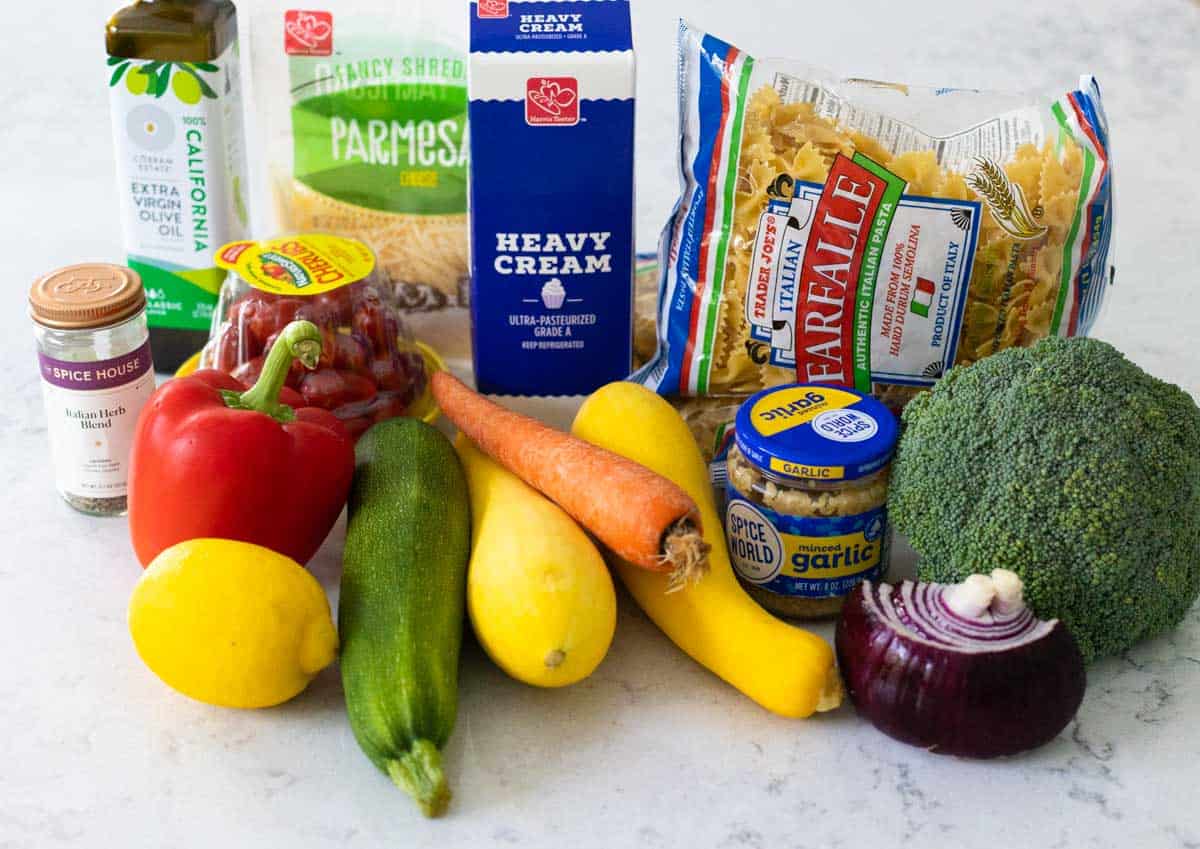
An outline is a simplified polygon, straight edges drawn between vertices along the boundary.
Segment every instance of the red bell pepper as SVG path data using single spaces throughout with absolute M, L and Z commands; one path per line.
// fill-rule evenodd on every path
M 293 321 L 282 332 L 269 353 L 257 382 L 248 390 L 234 378 L 213 369 L 168 381 L 153 394 L 140 416 L 132 446 L 128 498 L 132 542 L 139 561 L 146 567 L 164 548 L 192 538 L 223 538 L 259 544 L 304 563 L 311 559 L 337 519 L 347 499 L 354 468 L 354 442 L 340 421 L 328 411 L 304 406 L 299 394 L 282 387 L 294 357 L 313 370 L 321 353 L 322 337 L 317 327 L 309 321 Z

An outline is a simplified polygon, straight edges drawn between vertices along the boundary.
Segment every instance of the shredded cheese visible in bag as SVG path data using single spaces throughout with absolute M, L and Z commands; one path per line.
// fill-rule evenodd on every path
M 465 214 L 431 215 L 394 213 L 347 204 L 313 190 L 300 181 L 281 178 L 275 186 L 279 220 L 285 230 L 299 232 L 317 231 L 353 234 L 376 247 L 380 264 L 390 279 L 397 282 L 396 292 L 399 305 L 406 310 L 434 309 L 462 300 L 460 289 L 467 279 L 467 224 Z

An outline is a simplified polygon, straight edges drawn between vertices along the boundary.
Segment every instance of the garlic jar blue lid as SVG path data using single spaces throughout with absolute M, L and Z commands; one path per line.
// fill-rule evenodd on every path
M 810 481 L 833 482 L 857 479 L 873 474 L 891 462 L 898 437 L 899 427 L 895 416 L 884 404 L 853 389 L 819 384 L 790 384 L 765 389 L 748 398 L 739 409 L 735 421 L 736 444 L 743 456 L 769 476 L 784 481 Z

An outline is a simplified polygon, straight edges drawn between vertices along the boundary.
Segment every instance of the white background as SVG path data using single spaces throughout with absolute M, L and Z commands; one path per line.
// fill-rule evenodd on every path
M 1 406 L 0 620 L 0 847 L 425 846 L 745 846 L 753 849 L 850 846 L 1193 846 L 1200 845 L 1196 753 L 1200 748 L 1200 614 L 1172 635 L 1090 668 L 1089 694 L 1078 719 L 1056 742 L 1029 756 L 985 765 L 932 756 L 885 739 L 847 710 L 810 722 L 790 722 L 769 716 L 679 654 L 623 596 L 617 637 L 609 658 L 589 681 L 563 692 L 537 692 L 509 681 L 470 646 L 465 655 L 459 725 L 446 757 L 457 798 L 447 821 L 430 824 L 361 756 L 346 726 L 336 671 L 328 670 L 300 699 L 273 711 L 238 713 L 197 705 L 165 689 L 136 659 L 124 625 L 124 604 L 139 573 L 121 523 L 76 516 L 55 498 L 24 293 L 36 275 L 72 261 L 121 259 L 102 43 L 107 1 L 4 2 L 4 80 L 0 87 L 0 255 L 7 294 L 0 316 L 0 377 L 8 398 Z M 677 192 L 673 40 L 679 13 L 755 54 L 795 56 L 846 75 L 965 87 L 1064 89 L 1088 71 L 1102 82 L 1115 148 L 1117 284 L 1098 330 L 1145 367 L 1200 394 L 1200 219 L 1195 124 L 1200 108 L 1200 7 L 1189 0 L 1042 3 L 747 0 L 634 0 L 639 75 L 638 245 L 649 250 Z M 327 588 L 336 592 L 339 547 L 333 540 L 312 566 Z

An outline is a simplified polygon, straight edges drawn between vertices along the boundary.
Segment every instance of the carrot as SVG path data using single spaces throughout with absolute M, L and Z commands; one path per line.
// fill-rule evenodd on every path
M 704 542 L 698 508 L 693 499 L 678 485 L 642 465 L 493 403 L 445 371 L 432 375 L 432 391 L 443 413 L 481 450 L 557 504 L 619 557 L 649 571 L 672 573 L 667 587 L 670 592 L 702 577 L 708 567 L 708 544 Z

